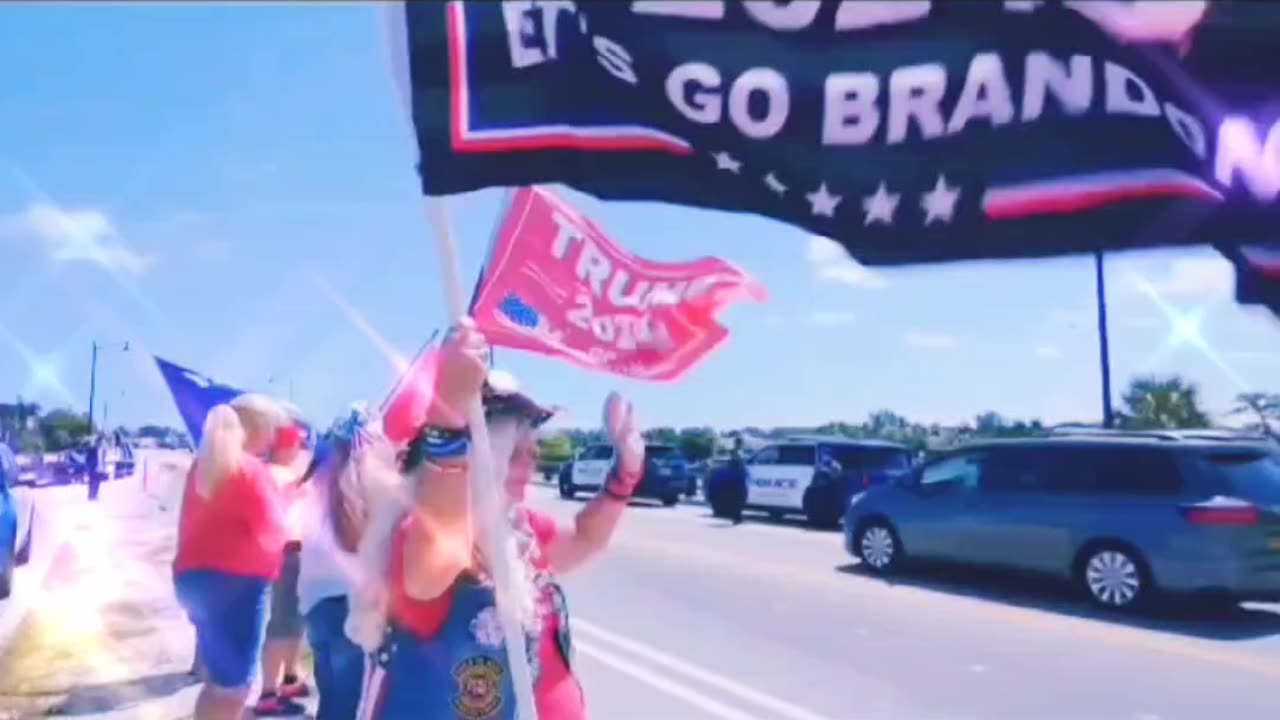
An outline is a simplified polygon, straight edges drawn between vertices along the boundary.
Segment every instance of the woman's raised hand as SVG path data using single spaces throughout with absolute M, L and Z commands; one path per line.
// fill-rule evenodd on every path
M 632 486 L 625 488 L 613 488 L 628 495 L 643 473 L 645 457 L 645 444 L 639 428 L 635 421 L 632 404 L 616 392 L 611 392 L 606 398 L 604 406 L 604 427 L 615 450 L 619 474 L 628 478 Z
M 435 385 L 435 393 L 428 414 L 427 421 L 429 425 L 446 428 L 464 428 L 467 424 L 467 413 L 470 404 L 480 393 L 487 374 L 488 346 L 483 336 L 468 317 L 451 328 L 441 346 Z

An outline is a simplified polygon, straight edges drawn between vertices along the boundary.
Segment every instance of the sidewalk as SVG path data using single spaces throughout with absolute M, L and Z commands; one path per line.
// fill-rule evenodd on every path
M 185 466 L 171 462 L 148 463 L 148 492 L 143 492 L 141 475 L 105 484 L 98 504 L 63 501 L 42 513 L 57 513 L 65 530 L 37 596 L 0 660 L 0 720 L 43 717 L 69 717 L 132 720 L 173 720 L 190 717 L 196 690 L 195 681 L 186 675 L 192 659 L 195 636 L 173 596 L 169 567 L 176 538 L 177 492 Z

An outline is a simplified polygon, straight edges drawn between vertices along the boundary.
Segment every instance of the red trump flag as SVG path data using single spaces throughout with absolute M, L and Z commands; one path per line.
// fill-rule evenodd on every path
M 624 250 L 587 217 L 544 188 L 532 187 L 516 191 L 498 232 L 473 303 L 471 316 L 493 345 L 526 350 L 563 358 L 582 367 L 639 379 L 669 381 L 677 379 L 726 339 L 729 332 L 715 319 L 721 309 L 742 298 L 765 300 L 765 288 L 743 271 L 718 257 L 675 263 L 649 261 Z

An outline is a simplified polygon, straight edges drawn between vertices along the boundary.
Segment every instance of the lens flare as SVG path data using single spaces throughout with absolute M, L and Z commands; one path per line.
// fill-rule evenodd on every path
M 1247 390 L 1249 386 L 1240 374 L 1235 371 L 1209 343 L 1203 333 L 1204 322 L 1208 314 L 1208 306 L 1202 306 L 1186 310 L 1175 307 L 1164 299 L 1152 283 L 1135 273 L 1131 273 L 1130 278 L 1134 285 L 1152 301 L 1165 317 L 1169 324 L 1169 333 L 1161 347 L 1149 358 L 1148 365 L 1153 365 L 1175 349 L 1188 346 L 1197 350 L 1214 365 L 1241 391 Z
M 330 285 L 320 275 L 314 274 L 313 280 L 319 288 L 340 310 L 354 329 L 364 336 L 387 361 L 400 377 L 409 369 L 409 361 L 391 345 L 363 314 L 348 302 Z
M 42 354 L 36 352 L 0 322 L 0 338 L 9 344 L 22 358 L 27 367 L 28 375 L 23 390 L 23 395 L 29 397 L 39 397 L 47 393 L 55 395 L 58 400 L 72 407 L 77 403 L 76 397 L 67 388 L 61 377 L 61 370 L 64 360 L 63 353 Z

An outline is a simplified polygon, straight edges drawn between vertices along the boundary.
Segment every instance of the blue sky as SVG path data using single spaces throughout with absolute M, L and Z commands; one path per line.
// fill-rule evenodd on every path
M 285 395 L 291 382 L 296 404 L 324 421 L 355 399 L 381 399 L 395 372 L 351 313 L 398 352 L 408 355 L 444 320 L 433 241 L 416 193 L 415 150 L 389 75 L 376 5 L 282 5 L 10 5 L 0 13 L 0 396 L 87 409 L 90 342 L 131 342 L 132 352 L 104 351 L 99 366 L 99 419 L 106 404 L 112 423 L 179 422 L 148 353 L 196 368 L 223 382 Z M 604 203 L 574 193 L 569 196 L 627 246 L 660 261 L 719 254 L 748 269 L 771 289 L 770 303 L 738 305 L 723 317 L 732 330 L 730 342 L 677 385 L 645 385 L 579 371 L 539 357 L 499 351 L 498 361 L 537 396 L 568 407 L 565 424 L 595 425 L 600 400 L 611 387 L 630 392 L 649 424 L 739 426 L 858 420 L 885 406 L 917 419 L 952 423 L 987 409 L 1054 420 L 1097 418 L 1099 398 L 1091 259 L 966 264 L 871 273 L 802 231 L 763 219 L 649 204 Z M 1280 324 L 1264 313 L 1241 310 L 1231 301 L 1231 268 L 1209 250 L 1117 256 L 1109 264 L 1113 370 L 1117 385 L 1139 372 L 1180 372 L 1200 384 L 1210 410 L 1225 411 L 1238 389 L 1280 390 Z M 462 196 L 451 204 L 466 274 L 478 271 L 499 199 L 495 191 Z M 1179 312 L 1199 312 L 1210 354 L 1190 343 L 1170 344 L 1171 323 L 1134 278 L 1142 278 Z

